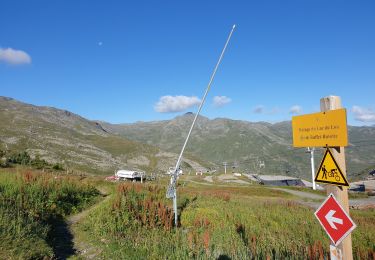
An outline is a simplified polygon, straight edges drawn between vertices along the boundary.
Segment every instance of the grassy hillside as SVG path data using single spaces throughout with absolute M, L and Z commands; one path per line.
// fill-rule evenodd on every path
M 117 168 L 140 169 L 149 172 L 164 172 L 176 162 L 177 154 L 164 152 L 154 146 L 130 140 L 106 130 L 97 122 L 90 121 L 68 111 L 47 107 L 42 107 L 25 104 L 9 98 L 0 97 L 0 145 L 0 149 L 9 153 L 14 153 L 26 150 L 32 157 L 38 156 L 51 164 L 60 163 L 66 169 L 71 169 L 94 173 L 113 173 Z M 199 168 L 203 160 L 195 160 L 191 156 L 186 165 Z
M 201 116 L 198 120 L 192 135 L 191 141 L 187 147 L 187 151 L 205 160 L 213 162 L 220 166 L 224 161 L 229 162 L 229 166 L 238 166 L 240 169 L 258 173 L 283 174 L 305 177 L 310 177 L 310 161 L 305 149 L 296 149 L 292 147 L 292 137 L 291 122 L 284 122 L 273 124 L 261 122 L 255 123 L 220 118 L 211 120 Z M 118 125 L 104 124 L 104 128 L 118 133 L 130 139 L 149 144 L 176 152 L 186 136 L 194 115 L 188 113 L 170 120 L 151 122 L 140 122 L 132 124 L 122 124 Z M 375 166 L 375 127 L 357 127 L 349 126 L 349 138 L 350 144 L 346 149 L 346 155 L 349 178 L 363 176 L 362 170 Z M 323 149 L 317 149 L 316 158 L 317 168 L 322 157 Z M 264 161 L 265 167 L 259 168 L 260 163 Z

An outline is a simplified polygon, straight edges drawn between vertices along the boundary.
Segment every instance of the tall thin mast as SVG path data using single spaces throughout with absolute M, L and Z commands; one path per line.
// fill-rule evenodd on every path
M 177 180 L 179 173 L 179 169 L 184 151 L 187 144 L 196 121 L 199 115 L 205 101 L 208 93 L 210 89 L 216 73 L 219 66 L 223 57 L 234 30 L 236 26 L 234 24 L 229 35 L 222 51 L 214 69 L 207 87 L 203 97 L 193 121 L 189 131 L 186 139 L 182 148 L 171 177 L 170 185 L 169 186 L 166 194 L 167 198 L 173 198 L 173 205 L 175 217 L 175 224 L 177 227 Z

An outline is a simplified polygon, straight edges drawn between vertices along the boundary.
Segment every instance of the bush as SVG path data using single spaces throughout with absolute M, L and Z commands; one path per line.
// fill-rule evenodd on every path
M 61 171 L 65 169 L 61 166 L 63 165 L 61 165 L 57 163 L 58 164 L 54 164 L 52 168 L 52 169 Z
M 36 155 L 35 159 L 32 159 L 30 164 L 32 164 L 30 165 L 37 169 L 43 169 L 48 168 L 49 165 L 48 162 L 43 159 L 42 158 L 41 160 L 39 155 Z
M 11 154 L 7 159 L 6 154 L 4 151 L 0 151 L 0 155 L 3 154 L 3 161 L 4 162 L 0 161 L 0 167 L 10 167 L 12 163 L 13 164 L 26 165 L 31 166 L 36 169 L 51 169 L 55 170 L 60 171 L 64 170 L 63 166 L 59 163 L 52 165 L 45 160 L 41 159 L 39 155 L 36 155 L 34 159 L 32 159 L 30 155 L 25 151 L 19 153 L 15 153 Z M 1 160 L 1 155 L 0 158 Z
M 10 163 L 9 163 L 8 159 L 4 158 L 0 158 L 0 167 L 2 168 L 6 168 L 10 167 Z
M 9 162 L 16 164 L 25 165 L 29 165 L 31 161 L 31 158 L 29 154 L 25 151 L 22 152 L 17 154 L 14 154 L 9 157 Z

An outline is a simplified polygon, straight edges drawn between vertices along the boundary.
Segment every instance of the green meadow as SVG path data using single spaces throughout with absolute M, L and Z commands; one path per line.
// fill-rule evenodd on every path
M 126 182 L 118 183 L 105 182 L 102 178 L 66 175 L 59 173 L 44 173 L 22 169 L 23 170 L 0 171 L 0 259 L 53 259 L 57 257 L 76 259 L 328 259 L 329 239 L 314 216 L 314 210 L 302 204 L 292 194 L 258 185 L 203 185 L 199 183 L 181 180 L 178 189 L 179 223 L 175 227 L 171 201 L 165 198 L 167 178 L 155 182 L 139 183 Z M 353 246 L 354 259 L 372 259 L 375 255 L 375 209 L 351 210 L 350 214 L 358 227 L 352 232 Z M 68 224 L 70 218 L 76 218 L 75 224 Z M 104 200 L 99 190 L 107 193 Z M 60 231 L 62 227 L 66 227 L 66 233 Z
M 290 195 L 281 191 L 277 191 L 258 186 L 242 187 L 203 186 L 198 185 L 192 186 L 179 187 L 179 223 L 178 227 L 173 226 L 173 215 L 170 209 L 171 201 L 165 200 L 165 188 L 149 184 L 143 184 L 123 183 L 118 186 L 113 198 L 100 206 L 85 219 L 80 227 L 93 244 L 101 248 L 101 257 L 112 259 L 272 259 L 318 259 L 327 258 L 329 254 L 328 250 L 329 240 L 313 214 L 314 210 L 301 205 L 294 200 Z M 358 227 L 353 234 L 353 251 L 355 259 L 365 259 L 373 257 L 375 252 L 375 212 L 373 208 L 366 210 L 352 210 L 351 214 Z

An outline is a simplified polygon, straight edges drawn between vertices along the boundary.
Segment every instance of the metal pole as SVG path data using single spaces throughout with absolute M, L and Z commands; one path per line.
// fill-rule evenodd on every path
M 313 190 L 316 190 L 315 175 L 315 171 L 314 154 L 315 149 L 314 147 L 310 149 L 310 147 L 308 147 L 308 151 L 310 154 L 311 167 L 312 177 Z
M 235 28 L 234 24 L 229 35 L 222 51 L 211 76 L 207 87 L 194 119 L 187 136 L 175 166 L 174 172 L 171 179 L 171 185 L 174 190 L 173 193 L 173 204 L 175 219 L 175 224 L 177 227 L 177 218 L 178 214 L 177 209 L 177 180 L 179 173 L 179 169 L 182 157 L 184 151 L 192 131 L 196 121 L 199 115 L 205 101 L 218 68 L 224 55 L 225 51 L 230 40 L 233 32 Z
M 208 93 L 211 87 L 211 85 L 216 74 L 218 68 L 224 55 L 227 46 L 229 42 L 233 32 L 235 28 L 234 24 L 230 33 L 217 63 L 212 74 L 206 90 L 197 112 L 195 116 L 192 124 L 188 133 L 188 135 L 183 146 L 176 164 L 175 169 L 177 169 L 180 165 L 182 157 L 184 151 L 192 131 L 196 121 L 199 115 L 205 101 Z
M 313 190 L 316 190 L 315 175 L 314 177 L 315 173 L 315 169 L 314 156 L 315 149 L 314 146 L 311 150 L 311 164 L 312 176 L 313 186 Z
M 174 214 L 174 218 L 175 226 L 177 227 L 178 222 L 177 201 L 177 187 L 175 187 L 174 191 L 173 204 Z

